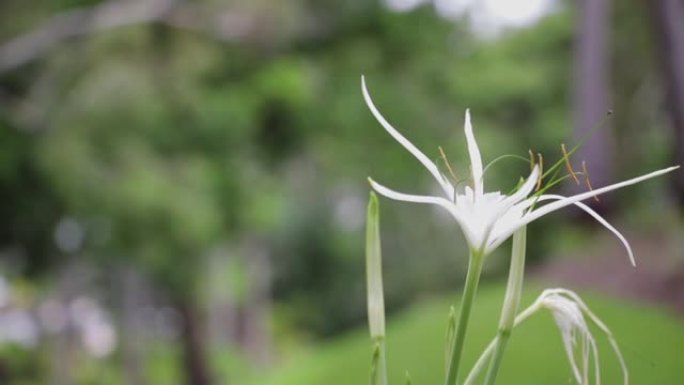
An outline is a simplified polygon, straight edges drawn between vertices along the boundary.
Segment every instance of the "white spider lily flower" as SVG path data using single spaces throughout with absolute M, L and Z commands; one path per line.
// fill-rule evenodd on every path
M 679 168 L 679 166 L 670 167 L 618 183 L 568 197 L 552 195 L 529 196 L 534 189 L 540 176 L 540 170 L 536 165 L 529 176 L 516 192 L 510 195 L 503 194 L 499 191 L 485 192 L 483 180 L 483 165 L 479 149 L 473 133 L 469 110 L 466 110 L 465 123 L 465 134 L 470 163 L 472 186 L 468 186 L 461 192 L 456 191 L 448 179 L 429 158 L 400 133 L 383 117 L 374 104 L 367 89 L 364 77 L 362 77 L 362 90 L 365 102 L 376 119 L 390 135 L 415 157 L 433 176 L 444 191 L 444 196 L 432 196 L 408 194 L 398 192 L 384 186 L 369 178 L 371 185 L 379 194 L 395 200 L 410 202 L 434 204 L 443 207 L 455 218 L 462 230 L 472 252 L 483 255 L 489 254 L 510 237 L 516 230 L 549 213 L 573 204 L 587 212 L 617 236 L 625 247 L 634 265 L 633 253 L 626 239 L 602 217 L 580 201 L 661 175 Z M 550 200 L 555 200 L 542 206 L 538 203 Z
M 623 373 L 624 385 L 628 384 L 628 371 L 622 355 L 616 341 L 608 328 L 588 307 L 575 292 L 565 289 L 546 289 L 529 309 L 534 311 L 540 308 L 546 308 L 552 313 L 561 334 L 564 346 L 574 377 L 578 384 L 588 385 L 591 362 L 593 356 L 593 362 L 595 378 L 595 384 L 600 385 L 600 367 L 598 350 L 596 342 L 585 317 L 586 316 L 606 335 L 619 361 Z M 519 316 L 523 318 L 528 309 Z

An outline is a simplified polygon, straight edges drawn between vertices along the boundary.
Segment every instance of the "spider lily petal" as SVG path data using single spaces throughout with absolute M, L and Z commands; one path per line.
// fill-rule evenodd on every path
M 496 248 L 520 227 L 526 225 L 539 218 L 554 211 L 579 202 L 617 189 L 635 184 L 664 174 L 676 170 L 680 166 L 674 166 L 653 172 L 621 182 L 568 197 L 564 197 L 553 202 L 527 212 L 517 221 L 511 224 L 509 228 L 501 234 L 500 238 L 490 245 L 491 248 Z M 532 197 L 527 199 L 534 201 L 539 197 Z
M 450 200 L 453 200 L 454 194 L 454 188 L 451 184 L 441 173 L 436 165 L 423 153 L 394 128 L 380 113 L 375 106 L 366 87 L 365 79 L 362 75 L 362 90 L 364 99 L 371 112 L 376 119 L 390 135 L 423 164 L 423 165 L 435 178 L 448 196 Z
M 479 149 L 473 133 L 469 109 L 466 109 L 465 126 L 464 124 L 468 151 L 471 163 L 471 171 L 476 198 L 483 195 L 483 167 Z
M 541 217 L 551 212 L 580 201 L 600 195 L 604 193 L 635 184 L 664 174 L 678 169 L 681 166 L 673 166 L 624 181 L 589 191 L 554 202 L 534 210 L 525 218 L 525 222 L 528 223 Z
M 588 206 L 580 202 L 575 202 L 574 205 L 575 205 L 590 215 L 610 231 L 618 238 L 625 248 L 628 254 L 629 259 L 632 265 L 636 266 L 634 255 L 630 245 L 625 237 L 614 227 L 605 219 L 599 214 Z M 553 200 L 561 200 L 567 198 L 561 195 L 549 194 L 545 194 L 538 197 L 538 201 Z
M 492 249 L 486 246 L 498 239 L 498 234 L 502 232 L 502 229 L 506 229 L 508 224 L 513 222 L 523 215 L 524 211 L 532 204 L 526 200 L 522 201 L 533 191 L 539 176 L 540 169 L 535 165 L 529 177 L 518 190 L 511 195 L 502 199 L 500 203 L 490 210 L 491 214 L 487 217 L 487 224 L 482 230 L 483 235 L 480 238 L 479 249 L 484 250 L 487 255 Z M 485 199 L 488 194 L 483 194 L 481 199 Z M 483 204 L 489 204 L 486 200 Z M 480 215 L 485 215 L 481 212 Z
M 371 185 L 375 191 L 382 195 L 395 200 L 416 203 L 421 203 L 434 204 L 442 207 L 445 209 L 454 217 L 461 227 L 467 240 L 470 242 L 474 237 L 469 228 L 466 219 L 458 210 L 454 204 L 446 199 L 441 197 L 425 196 L 401 193 L 388 188 L 378 183 L 369 177 L 368 179 Z
M 519 189 L 507 198 L 507 201 L 513 204 L 519 202 L 524 199 L 532 192 L 536 185 L 538 180 L 540 169 L 536 164 L 527 179 Z

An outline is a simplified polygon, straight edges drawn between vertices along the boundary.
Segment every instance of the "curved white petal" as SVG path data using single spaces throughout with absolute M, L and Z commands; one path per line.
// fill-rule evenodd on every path
M 675 170 L 679 168 L 679 166 L 674 166 L 647 174 L 621 182 L 572 196 L 546 205 L 534 210 L 526 216 L 524 220 L 525 224 L 533 221 L 549 213 L 574 203 L 611 191 L 638 183 Z
M 648 179 L 676 170 L 680 166 L 675 166 L 660 170 L 621 182 L 611 185 L 559 200 L 529 212 L 525 215 L 516 223 L 512 223 L 506 231 L 501 231 L 497 236 L 492 238 L 487 245 L 487 250 L 494 250 L 503 242 L 507 239 L 520 227 L 526 225 L 543 216 L 559 209 L 586 199 L 614 190 L 641 182 Z M 527 201 L 519 203 L 520 204 L 537 202 L 538 197 L 530 197 Z
M 487 227 L 484 233 L 483 240 L 483 246 L 486 254 L 492 251 L 514 233 L 517 229 L 521 227 L 515 219 L 511 220 L 510 210 L 516 210 L 522 216 L 525 211 L 536 201 L 528 200 L 521 201 L 530 194 L 536 185 L 540 170 L 536 164 L 530 175 L 520 188 L 514 193 L 504 199 L 500 207 L 493 216 L 494 220 Z M 501 238 L 500 234 L 504 234 L 505 238 Z
M 431 160 L 400 133 L 384 118 L 374 104 L 367 88 L 364 75 L 361 78 L 363 96 L 366 103 L 371 112 L 378 122 L 382 125 L 384 129 L 419 161 L 433 176 L 438 182 L 448 196 L 450 200 L 453 200 L 454 192 L 454 188 L 448 180 L 440 173 L 438 168 Z
M 427 196 L 408 194 L 398 192 L 388 188 L 376 182 L 373 179 L 369 178 L 368 179 L 373 189 L 380 194 L 388 198 L 395 200 L 408 202 L 434 204 L 440 206 L 447 210 L 456 220 L 460 226 L 469 244 L 473 245 L 474 236 L 468 225 L 466 220 L 453 203 L 446 199 L 441 197 Z
M 604 218 L 599 214 L 588 206 L 583 203 L 579 202 L 574 202 L 574 204 L 584 211 L 590 215 L 610 231 L 618 238 L 625 248 L 628 254 L 630 262 L 634 266 L 636 266 L 635 258 L 634 257 L 633 252 L 626 238 L 614 227 Z M 566 197 L 560 195 L 550 194 L 545 194 L 538 197 L 538 201 L 555 200 L 559 200 L 566 199 Z
M 511 195 L 506 198 L 505 202 L 512 204 L 519 202 L 527 197 L 532 191 L 536 185 L 538 181 L 539 175 L 539 166 L 535 165 L 527 179 L 521 187 Z
M 480 247 L 484 248 L 486 253 L 492 250 L 489 245 L 497 240 L 497 233 L 502 232 L 497 227 L 505 226 L 510 217 L 506 215 L 516 204 L 528 196 L 536 184 L 539 172 L 539 167 L 535 165 L 529 177 L 517 191 L 513 194 L 504 198 L 500 206 L 491 217 L 492 221 L 487 226 L 484 231 L 482 238 L 483 243 Z M 519 204 L 520 216 L 528 207 L 526 201 Z
M 491 251 L 495 249 L 515 232 L 520 227 L 526 225 L 543 216 L 557 210 L 578 202 L 601 194 L 607 192 L 634 184 L 667 173 L 679 168 L 679 166 L 674 166 L 647 174 L 625 181 L 597 189 L 573 196 L 561 199 L 529 212 L 521 218 L 518 222 L 510 224 L 507 230 L 500 231 L 495 237 L 491 237 L 487 245 L 486 249 Z M 525 204 L 536 203 L 539 197 L 531 197 L 527 200 L 518 204 Z
M 477 197 L 483 195 L 483 168 L 482 161 L 479 149 L 473 133 L 469 109 L 466 109 L 465 122 L 464 128 L 467 142 L 467 146 L 471 164 L 471 170 L 474 188 Z

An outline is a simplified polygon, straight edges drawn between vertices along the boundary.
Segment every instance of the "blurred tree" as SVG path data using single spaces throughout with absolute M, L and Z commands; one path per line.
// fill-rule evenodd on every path
M 281 338 L 329 336 L 364 320 L 362 233 L 368 174 L 406 191 L 429 192 L 433 186 L 429 175 L 378 126 L 361 102 L 359 75 L 366 74 L 377 103 L 392 122 L 432 158 L 438 159 L 437 145 L 444 147 L 459 176 L 467 169 L 462 123 L 464 107 L 470 106 L 486 162 L 503 153 L 527 154 L 528 146 L 552 159 L 560 157 L 558 146 L 571 131 L 567 109 L 572 61 L 572 17 L 564 11 L 529 29 L 508 33 L 497 41 L 481 42 L 472 37 L 463 23 L 440 20 L 429 5 L 404 13 L 387 12 L 380 1 L 236 1 L 227 5 L 216 2 L 63 0 L 49 3 L 6 0 L 0 6 L 0 79 L 2 154 L 0 189 L 4 204 L 3 244 L 35 249 L 25 266 L 55 276 L 53 230 L 67 216 L 85 228 L 84 255 L 111 279 L 124 330 L 132 330 L 138 309 L 149 305 L 142 297 L 154 291 L 160 298 L 156 304 L 173 305 L 182 317 L 181 362 L 171 366 L 186 374 L 185 382 L 199 385 L 226 379 L 211 371 L 206 342 L 238 341 L 249 350 L 248 357 L 271 358 L 270 328 Z M 393 310 L 426 291 L 457 286 L 467 257 L 460 252 L 457 226 L 436 211 L 388 204 L 384 208 L 383 236 L 386 241 L 388 305 Z M 130 383 L 153 381 L 154 355 L 144 355 L 149 336 L 141 329 L 130 332 L 120 350 Z M 529 164 L 500 162 L 488 171 L 487 182 L 506 191 L 514 186 L 500 184 L 528 171 Z M 531 253 L 541 257 L 555 237 L 540 235 Z M 207 341 L 205 317 L 224 339 Z M 206 296 L 206 289 L 234 292 Z M 598 168 L 587 154 L 593 178 Z M 229 312 L 223 325 L 216 312 Z M 600 117 L 580 126 L 589 129 Z M 547 224 L 533 232 L 549 232 Z
M 583 179 L 595 186 L 604 186 L 614 182 L 614 152 L 615 146 L 610 121 L 605 118 L 611 108 L 611 52 L 610 48 L 611 14 L 610 0 L 582 0 L 577 3 L 578 9 L 576 17 L 573 88 L 574 120 L 574 138 L 576 143 L 586 140 L 573 157 L 573 163 L 585 162 L 589 175 L 585 175 Z M 605 196 L 588 203 L 601 211 L 607 210 L 610 206 L 610 196 Z M 590 186 L 582 184 L 578 186 L 571 186 L 572 190 L 584 190 Z M 579 171 L 582 167 L 575 166 Z
M 650 10 L 656 43 L 661 66 L 661 70 L 666 96 L 666 102 L 674 135 L 673 148 L 676 164 L 684 165 L 684 23 L 684 3 L 680 0 L 655 0 L 648 3 Z M 674 183 L 680 207 L 684 209 L 684 174 L 680 172 L 673 176 Z
M 36 150 L 35 133 L 23 131 L 0 116 L 0 200 L 5 203 L 0 206 L 0 214 L 4 219 L 0 225 L 0 246 L 2 250 L 3 268 L 12 274 L 25 273 L 31 276 L 39 276 L 52 268 L 56 262 L 53 257 L 56 252 L 53 241 L 54 228 L 63 210 L 63 203 L 55 192 L 46 175 L 42 172 L 33 155 Z

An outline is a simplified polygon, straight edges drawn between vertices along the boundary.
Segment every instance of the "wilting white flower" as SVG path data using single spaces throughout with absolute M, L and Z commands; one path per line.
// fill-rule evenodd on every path
M 574 377 L 578 384 L 587 385 L 591 382 L 589 380 L 590 366 L 594 364 L 595 384 L 600 385 L 600 367 L 598 350 L 595 339 L 585 318 L 586 315 L 607 337 L 619 361 L 623 373 L 624 385 L 628 384 L 628 371 L 622 355 L 616 341 L 608 328 L 588 307 L 574 291 L 559 289 L 546 289 L 531 306 L 520 314 L 516 321 L 516 325 L 523 321 L 533 313 L 543 308 L 548 309 L 552 314 L 560 331 L 564 346 Z
M 568 197 L 557 195 L 541 195 L 528 197 L 534 189 L 540 175 L 540 170 L 536 165 L 529 176 L 516 192 L 510 195 L 503 194 L 499 191 L 485 192 L 483 180 L 483 166 L 479 148 L 475 139 L 468 109 L 465 118 L 465 133 L 470 162 L 472 186 L 465 187 L 463 191 L 457 191 L 447 178 L 430 159 L 394 128 L 380 113 L 372 101 L 362 76 L 362 90 L 365 101 L 374 116 L 390 135 L 423 164 L 441 186 L 445 196 L 429 196 L 400 193 L 384 186 L 369 178 L 372 187 L 380 194 L 395 200 L 419 203 L 437 204 L 447 210 L 459 224 L 472 252 L 482 255 L 487 255 L 495 249 L 518 229 L 547 214 L 572 204 L 576 205 L 588 213 L 617 236 L 627 250 L 630 260 L 634 264 L 633 252 L 625 238 L 601 216 L 580 201 L 652 178 L 677 169 L 680 166 L 670 167 L 618 183 Z M 543 205 L 538 204 L 546 201 L 554 201 Z
M 545 309 L 550 311 L 559 329 L 564 347 L 573 376 L 579 385 L 590 385 L 590 377 L 591 367 L 593 364 L 595 384 L 600 385 L 600 365 L 598 348 L 587 319 L 596 327 L 605 334 L 619 362 L 623 376 L 623 385 L 628 385 L 628 371 L 617 342 L 608 328 L 588 307 L 574 291 L 561 288 L 545 289 L 541 294 L 531 305 L 516 316 L 513 327 L 517 327 L 533 315 L 540 311 Z M 482 372 L 489 361 L 496 347 L 496 338 L 485 349 L 464 381 L 463 385 L 472 385 L 476 383 L 478 375 Z

